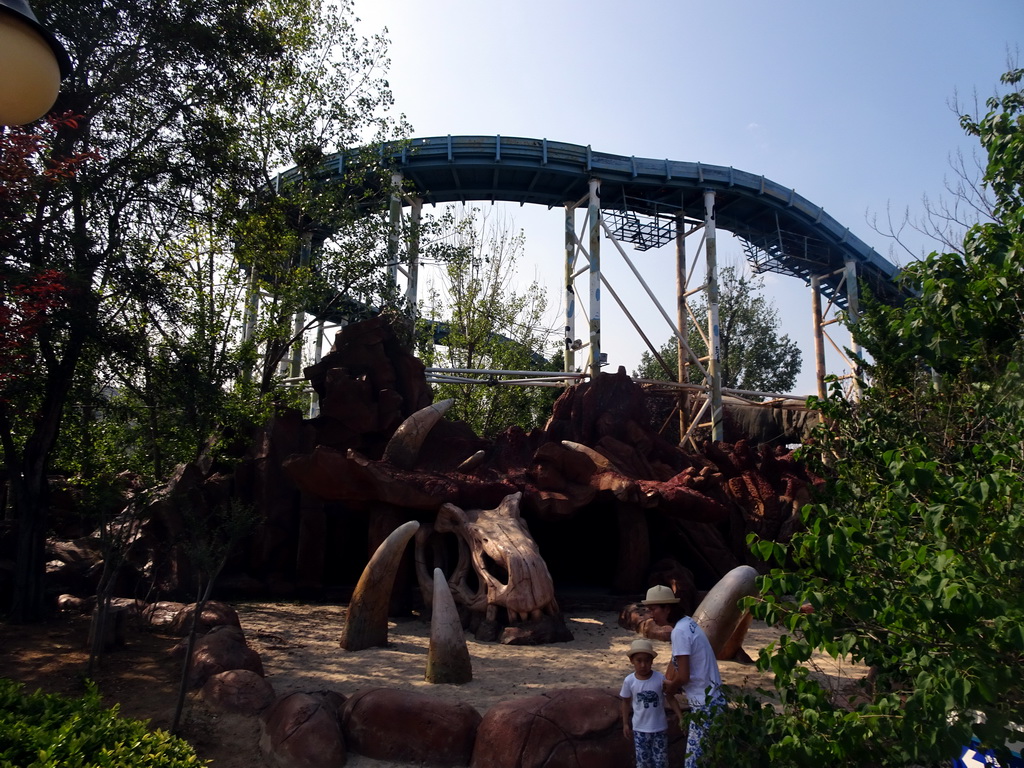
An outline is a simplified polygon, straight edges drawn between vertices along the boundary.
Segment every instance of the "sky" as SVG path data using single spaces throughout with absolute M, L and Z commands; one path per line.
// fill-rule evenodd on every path
M 413 127 L 413 136 L 478 135 L 516 136 L 587 145 L 600 152 L 731 166 L 786 185 L 826 211 L 884 256 L 903 263 L 909 259 L 871 226 L 872 217 L 922 213 L 922 197 L 939 198 L 950 172 L 949 156 L 958 149 L 970 158 L 978 142 L 964 135 L 951 104 L 955 99 L 968 109 L 994 93 L 1010 56 L 1018 55 L 1024 32 L 1024 0 L 860 0 L 855 3 L 832 0 L 632 0 L 517 0 L 508 3 L 473 0 L 354 0 L 359 30 L 366 35 L 387 29 L 391 63 L 388 78 L 397 106 Z M 547 288 L 554 327 L 562 326 L 563 211 L 544 207 L 509 205 L 503 215 L 526 233 L 526 254 L 518 269 L 525 284 L 537 276 Z M 794 393 L 815 392 L 810 290 L 799 279 L 766 273 L 766 293 L 779 312 L 781 331 L 797 341 L 805 357 Z M 659 345 L 670 338 L 670 330 L 611 246 L 602 248 L 602 271 L 652 340 Z M 609 369 L 635 370 L 645 343 L 606 294 L 602 307 L 602 351 L 608 354 Z M 675 302 L 673 246 L 636 254 L 637 266 L 672 315 Z M 743 264 L 743 253 L 737 241 L 724 236 L 718 246 L 719 263 Z M 912 234 L 907 240 L 915 254 L 933 250 L 936 245 Z M 843 373 L 844 362 L 830 351 L 826 362 L 830 373 Z M 832 337 L 840 347 L 849 343 L 847 333 L 833 328 Z

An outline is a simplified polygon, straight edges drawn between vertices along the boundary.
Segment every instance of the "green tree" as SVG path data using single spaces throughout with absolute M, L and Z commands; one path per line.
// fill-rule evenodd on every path
M 63 275 L 66 298 L 31 339 L 32 373 L 0 402 L 0 438 L 20 535 L 11 618 L 30 621 L 43 615 L 44 538 L 47 526 L 47 481 L 63 429 L 70 442 L 61 457 L 85 467 L 88 448 L 131 434 L 144 440 L 121 446 L 120 452 L 153 458 L 153 473 L 197 451 L 212 424 L 257 414 L 275 387 L 276 363 L 289 348 L 280 328 L 310 296 L 297 289 L 311 270 L 294 256 L 315 220 L 332 227 L 355 217 L 349 212 L 326 216 L 343 201 L 327 196 L 316 210 L 309 199 L 270 182 L 272 171 L 301 158 L 311 164 L 317 142 L 369 142 L 386 132 L 389 124 L 376 113 L 390 105 L 380 39 L 361 41 L 349 25 L 350 5 L 333 7 L 316 0 L 250 0 L 200 3 L 193 0 L 134 0 L 113 6 L 99 0 L 40 0 L 34 8 L 70 49 L 75 71 L 64 83 L 58 107 L 76 117 L 61 124 L 33 161 L 37 174 L 18 190 L 18 204 L 3 209 L 0 242 L 3 276 L 16 285 L 48 270 Z M 277 330 L 253 333 L 249 345 L 227 345 L 240 322 L 223 314 L 230 302 L 214 295 L 224 276 L 245 272 L 255 290 L 270 282 L 276 292 L 259 326 Z M 106 406 L 117 390 L 122 430 L 89 418 L 96 406 Z M 259 364 L 253 396 L 227 386 L 242 369 Z M 98 157 L 71 176 L 48 173 L 81 157 Z M 291 189 L 310 192 L 314 182 L 302 174 Z M 348 85 L 328 100 L 322 98 L 328 89 Z M 65 429 L 72 423 L 81 427 L 74 436 Z M 326 262 L 319 274 L 334 275 Z M 164 431 L 176 437 L 157 442 Z M 366 165 L 355 161 L 351 174 Z
M 763 392 L 787 392 L 793 387 L 801 368 L 801 357 L 798 345 L 785 334 L 780 336 L 778 313 L 772 302 L 763 295 L 764 281 L 758 276 L 748 277 L 736 266 L 727 266 L 719 272 L 720 296 L 719 306 L 722 385 L 727 388 Z M 643 352 L 639 366 L 632 374 L 638 378 L 673 381 L 677 379 L 678 346 L 675 339 L 671 339 L 659 349 L 659 355 L 670 370 L 666 370 L 651 352 Z M 687 338 L 689 347 L 698 358 L 706 358 L 708 354 L 706 334 L 707 300 L 703 297 L 692 306 L 693 316 Z M 697 366 L 689 365 L 690 383 L 703 383 L 703 376 Z
M 754 614 L 770 622 L 782 622 L 791 633 L 759 662 L 775 671 L 778 711 L 755 704 L 723 717 L 722 728 L 745 726 L 766 745 L 743 758 L 733 744 L 720 747 L 736 764 L 807 765 L 946 765 L 974 735 L 1008 764 L 1007 742 L 1022 741 L 1024 702 L 1024 560 L 1019 556 L 1024 546 L 1024 374 L 1019 320 L 1024 296 L 1024 268 L 1018 256 L 1024 246 L 1024 70 L 1013 70 L 1002 77 L 1009 92 L 988 101 L 989 112 L 981 119 L 964 118 L 963 127 L 978 138 L 988 159 L 984 180 L 995 200 L 995 220 L 971 227 L 961 252 L 932 254 L 906 272 L 918 295 L 897 308 L 871 304 L 857 335 L 873 358 L 871 383 L 859 404 L 845 401 L 839 391 L 820 406 L 826 418 L 819 442 L 819 468 L 830 479 L 816 501 L 802 510 L 806 529 L 784 548 L 772 542 L 755 542 L 755 551 L 785 563 L 765 577 Z M 874 668 L 874 680 L 856 693 L 856 703 L 825 688 L 802 666 L 815 650 L 849 656 Z M 797 609 L 809 602 L 813 614 Z
M 420 356 L 426 365 L 458 369 L 527 371 L 556 370 L 544 357 L 553 331 L 542 326 L 547 294 L 536 280 L 522 293 L 515 291 L 516 267 L 524 252 L 525 240 L 523 233 L 512 234 L 509 224 L 478 219 L 478 209 L 458 217 L 450 212 L 429 226 L 427 232 L 436 232 L 426 256 L 439 262 L 442 276 L 431 287 L 419 322 L 418 343 Z M 452 381 L 434 384 L 437 399 L 455 399 L 449 416 L 468 422 L 479 436 L 491 437 L 513 424 L 528 430 L 544 422 L 559 391 L 553 388 L 501 384 L 502 377 L 495 374 L 454 374 Z

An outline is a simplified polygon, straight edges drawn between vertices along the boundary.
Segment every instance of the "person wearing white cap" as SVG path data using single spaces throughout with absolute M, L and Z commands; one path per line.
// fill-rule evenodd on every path
M 721 689 L 721 678 L 714 651 L 703 630 L 692 617 L 684 616 L 675 623 L 671 633 L 671 648 L 672 656 L 667 677 L 666 694 L 672 699 L 681 689 L 685 691 L 691 712 L 689 722 L 685 768 L 698 768 L 703 752 L 703 743 L 715 712 L 726 704 Z M 662 626 L 670 625 L 669 616 L 679 601 L 669 586 L 657 585 L 648 590 L 646 599 L 641 602 L 647 606 L 655 623 Z
M 664 691 L 667 680 L 663 674 L 653 669 L 653 660 L 657 655 L 648 639 L 637 639 L 632 642 L 628 655 L 634 669 L 624 680 L 619 694 L 624 736 L 633 740 L 636 759 L 636 768 L 668 768 L 668 750 L 666 705 L 671 708 L 682 725 L 682 714 L 674 696 L 667 696 Z

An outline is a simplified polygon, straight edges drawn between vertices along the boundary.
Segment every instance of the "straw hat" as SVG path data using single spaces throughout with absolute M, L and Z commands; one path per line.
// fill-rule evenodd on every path
M 645 653 L 650 654 L 652 658 L 657 656 L 652 644 L 649 640 L 641 638 L 633 641 L 628 652 L 628 655 L 630 659 L 637 653 Z
M 643 605 L 675 604 L 680 602 L 670 587 L 662 585 L 657 585 L 650 588 L 647 592 L 646 599 L 642 601 Z

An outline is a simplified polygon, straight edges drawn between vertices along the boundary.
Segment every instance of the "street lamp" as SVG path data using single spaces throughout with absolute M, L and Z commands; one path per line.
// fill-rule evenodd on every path
M 0 125 L 19 125 L 31 122 L 45 115 L 56 101 L 61 80 L 71 72 L 71 63 L 67 52 L 55 36 L 39 23 L 26 0 L 0 0 Z

